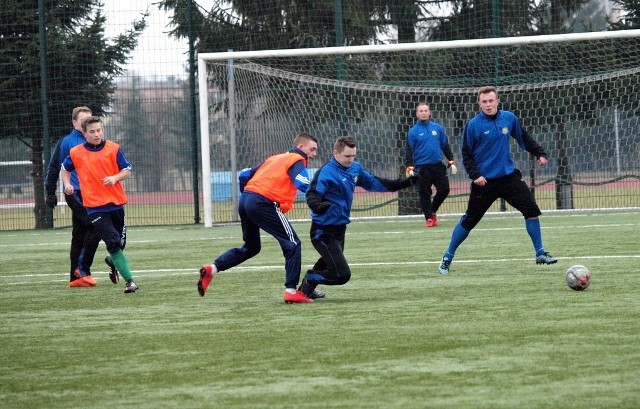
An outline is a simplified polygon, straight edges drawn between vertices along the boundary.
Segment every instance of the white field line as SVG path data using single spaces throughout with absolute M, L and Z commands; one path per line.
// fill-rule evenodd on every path
M 68 272 L 63 273 L 48 273 L 9 275 L 0 275 L 0 279 L 5 280 L 2 285 L 23 285 L 37 283 L 49 283 L 64 282 L 68 281 Z M 197 268 L 189 268 L 187 269 L 166 269 L 144 270 L 133 270 L 134 275 L 140 277 L 145 277 L 145 280 L 152 279 L 162 279 L 168 276 L 192 276 L 196 281 L 198 277 Z M 350 266 L 366 267 L 369 266 L 391 266 L 414 265 L 434 265 L 439 264 L 440 260 L 424 261 L 388 262 L 354 263 L 350 263 Z M 247 271 L 271 271 L 282 272 L 283 265 L 264 265 L 262 266 L 237 266 L 227 271 L 220 273 L 225 275 Z M 507 263 L 517 261 L 532 262 L 531 256 L 526 258 L 477 259 L 471 260 L 455 260 L 455 264 L 498 263 Z M 640 259 L 640 254 L 630 254 L 628 255 L 586 256 L 575 256 L 563 260 L 598 260 L 621 259 Z M 108 272 L 93 272 L 94 277 L 99 278 L 103 277 L 107 280 Z M 29 278 L 36 279 L 32 281 L 24 281 Z M 16 279 L 21 281 L 11 281 Z M 434 273 L 433 276 L 439 276 Z
M 35 278 L 41 284 L 43 279 L 58 277 L 63 277 L 63 279 L 52 279 L 44 282 L 67 282 L 68 273 L 51 273 L 19 274 L 7 275 L 0 275 L 0 279 L 10 281 L 5 283 L 10 285 L 31 284 L 28 282 L 11 282 L 10 280 L 30 278 Z M 135 275 L 145 275 L 149 274 L 151 279 L 159 274 L 165 276 L 192 275 L 198 274 L 195 267 L 187 269 L 133 270 Z M 0 248 L 8 248 L 17 249 L 24 248 L 26 252 L 35 247 L 45 247 L 69 246 L 69 241 L 59 242 L 31 243 L 23 244 L 0 244 Z M 438 264 L 440 259 L 433 261 L 411 261 L 387 263 L 383 262 L 361 263 L 349 263 L 353 266 L 390 266 Z M 456 259 L 455 263 L 500 263 L 518 261 L 530 261 L 532 258 L 502 258 L 504 259 L 462 260 Z M 282 271 L 282 265 L 268 265 L 266 266 L 238 266 L 224 273 L 258 270 L 267 270 Z M 617 224 L 593 224 L 578 226 L 571 226 L 572 229 L 613 228 L 618 227 L 640 226 L 640 223 L 619 223 Z M 221 240 L 240 243 L 241 239 L 236 236 L 215 236 L 210 237 L 197 237 L 181 240 L 185 242 L 196 241 Z M 573 257 L 569 258 L 577 260 L 602 259 L 640 258 L 640 254 L 631 254 L 627 255 L 618 255 Z M 409 231 L 383 231 L 379 232 L 347 232 L 348 236 L 380 234 L 385 235 L 403 234 L 414 233 Z M 497 228 L 475 228 L 473 232 L 492 231 L 521 230 L 524 226 L 519 227 Z M 160 242 L 162 240 L 128 240 L 127 244 Z M 543 226 L 543 230 L 567 229 L 567 226 Z M 107 276 L 108 272 L 95 272 L 96 277 Z M 174 228 L 157 228 L 153 231 L 174 230 Z M 405 223 L 414 221 L 406 220 L 394 221 Z M 262 234 L 262 238 L 270 238 L 268 234 Z M 442 233 L 451 234 L 445 228 Z M 418 232 L 426 231 L 421 227 Z M 202 230 L 206 233 L 211 230 Z
M 57 242 L 30 243 L 16 244 L 4 244 L 0 243 L 0 248 L 29 248 L 38 247 L 69 246 L 69 241 Z M 420 230 L 410 231 L 391 231 L 369 232 L 351 232 L 347 229 L 347 236 L 369 235 L 378 234 L 383 235 L 410 234 L 428 231 L 420 226 Z M 631 227 L 636 226 L 640 227 L 640 223 L 618 223 L 616 224 L 594 224 L 579 226 L 571 226 L 570 229 L 616 228 L 617 227 Z M 179 239 L 184 242 L 215 240 L 221 240 L 233 242 L 240 242 L 241 238 L 239 236 L 217 236 L 213 235 L 210 237 L 199 237 Z M 524 224 L 521 226 L 498 228 L 486 228 L 476 227 L 473 232 L 524 230 Z M 568 226 L 562 226 L 544 225 L 543 221 L 542 231 L 551 230 L 566 230 Z M 128 239 L 126 244 L 145 243 L 154 243 L 162 241 L 160 240 L 132 240 Z M 439 229 L 438 231 L 450 235 L 453 224 L 450 229 L 444 228 Z M 263 233 L 260 238 L 268 238 L 272 236 Z M 70 231 L 66 233 L 70 236 Z M 211 230 L 205 230 L 206 233 Z M 160 232 L 161 229 L 155 230 Z

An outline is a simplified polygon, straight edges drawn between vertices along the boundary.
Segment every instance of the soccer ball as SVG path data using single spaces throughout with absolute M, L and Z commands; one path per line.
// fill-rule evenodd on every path
M 576 291 L 580 291 L 584 290 L 589 286 L 590 282 L 591 274 L 588 268 L 582 265 L 574 265 L 569 268 L 566 273 L 566 282 L 569 288 Z

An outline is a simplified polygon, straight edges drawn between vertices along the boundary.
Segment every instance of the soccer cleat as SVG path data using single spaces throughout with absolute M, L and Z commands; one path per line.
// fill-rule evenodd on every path
M 434 212 L 433 211 L 431 219 L 434 221 L 436 226 L 438 226 L 439 225 L 437 217 L 437 214 Z
M 297 290 L 296 293 L 292 294 L 286 291 L 285 290 L 284 298 L 284 302 L 288 304 L 297 303 L 313 303 L 314 301 L 306 296 L 302 291 Z
M 210 283 L 213 278 L 213 265 L 205 265 L 199 269 L 200 278 L 197 285 L 198 292 L 200 296 L 204 296 L 207 289 Z
M 74 276 L 77 278 L 73 282 L 80 280 L 87 284 L 82 286 L 95 286 L 97 285 L 97 281 L 89 274 L 79 269 L 74 270 Z M 74 285 L 77 286 L 81 286 L 79 285 Z
M 97 285 L 97 281 L 91 276 L 89 275 L 87 275 L 80 278 L 87 283 L 91 286 L 95 286 Z
M 131 280 L 127 282 L 124 291 L 124 293 L 133 293 L 140 288 L 136 285 L 136 283 Z
M 314 300 L 314 299 L 318 299 L 325 298 L 326 295 L 325 292 L 315 289 L 314 289 L 312 293 L 309 296 L 308 294 L 308 298 Z
M 105 262 L 109 267 L 110 268 L 109 277 L 113 284 L 118 284 L 119 282 L 119 275 L 114 263 L 113 262 L 110 256 L 106 256 L 104 260 Z
M 548 252 L 545 252 L 541 254 L 536 256 L 536 264 L 546 264 L 548 265 L 557 263 L 557 259 L 552 257 Z
M 310 284 L 309 283 L 305 277 L 302 282 L 302 283 L 298 288 L 298 290 L 303 292 L 308 298 L 313 299 L 325 298 L 325 293 L 319 290 L 318 290 Z M 312 272 L 314 270 L 308 270 Z
M 439 266 L 439 272 L 441 275 L 445 275 L 449 273 L 449 269 L 451 262 L 451 260 L 446 259 L 444 256 L 443 257 Z
M 439 225 L 436 219 L 432 218 L 428 219 L 427 220 L 425 223 L 425 227 L 436 227 Z
M 74 280 L 69 282 L 69 287 L 89 287 L 93 286 L 82 278 L 78 278 Z

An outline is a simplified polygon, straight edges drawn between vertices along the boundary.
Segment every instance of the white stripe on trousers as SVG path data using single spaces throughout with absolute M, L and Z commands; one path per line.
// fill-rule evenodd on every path
M 292 227 L 285 215 L 282 212 L 279 206 L 276 203 L 276 211 L 287 234 L 289 236 L 289 240 L 294 243 L 297 243 L 295 239 L 295 235 L 293 231 Z

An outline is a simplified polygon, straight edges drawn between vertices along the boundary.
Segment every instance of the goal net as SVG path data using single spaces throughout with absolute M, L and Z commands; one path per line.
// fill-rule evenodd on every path
M 464 124 L 478 112 L 477 91 L 480 86 L 496 85 L 502 108 L 518 114 L 524 127 L 549 153 L 549 167 L 539 168 L 528 153 L 515 146 L 514 160 L 533 190 L 543 210 L 640 207 L 640 30 L 610 32 L 389 45 L 199 54 L 199 79 L 205 224 L 234 220 L 237 201 L 237 170 L 261 163 L 267 156 L 288 150 L 296 133 L 307 131 L 319 138 L 319 155 L 308 164 L 312 172 L 330 158 L 335 138 L 349 133 L 358 141 L 357 158 L 372 174 L 393 179 L 404 173 L 404 147 L 408 130 L 414 123 L 417 102 L 429 102 L 433 120 L 445 126 L 456 160 L 461 162 L 460 137 Z M 352 216 L 382 216 L 420 213 L 416 191 L 384 194 L 357 191 Z M 457 175 L 450 177 L 452 192 L 441 208 L 439 214 L 463 213 L 467 202 L 470 182 L 463 168 Z M 309 218 L 302 195 L 290 218 Z M 494 211 L 511 210 L 496 202 Z

